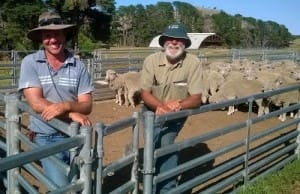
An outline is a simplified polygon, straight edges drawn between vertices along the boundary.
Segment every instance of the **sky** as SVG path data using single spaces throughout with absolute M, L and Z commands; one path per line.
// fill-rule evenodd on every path
M 215 8 L 223 11 L 231 15 L 240 14 L 245 17 L 252 17 L 256 19 L 260 19 L 264 21 L 273 21 L 277 23 L 286 27 L 292 35 L 300 35 L 300 0 L 176 0 L 178 1 L 185 2 L 197 7 L 211 8 Z M 116 0 L 116 7 L 141 4 L 145 6 L 150 4 L 155 5 L 158 1 L 156 0 Z M 174 1 L 158 0 L 161 2 L 172 2 Z

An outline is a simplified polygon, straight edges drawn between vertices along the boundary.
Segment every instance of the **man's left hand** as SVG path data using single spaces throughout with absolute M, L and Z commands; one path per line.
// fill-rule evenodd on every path
M 73 119 L 72 120 L 72 121 L 80 123 L 83 126 L 92 126 L 92 122 L 90 120 L 88 116 L 80 113 L 75 112 L 71 112 L 70 114 L 69 112 L 69 118 Z
M 69 108 L 67 103 L 63 102 L 64 103 L 55 103 L 50 105 L 46 108 L 45 108 L 41 114 L 41 117 L 46 121 L 48 121 L 58 116 L 60 116 L 67 112 L 68 112 L 68 108 Z
M 178 100 L 168 100 L 170 101 L 166 101 L 163 105 L 164 106 L 160 106 L 156 108 L 156 110 L 155 114 L 158 115 L 164 114 L 170 112 L 174 112 L 178 111 L 182 109 L 180 102 L 182 101 Z
M 173 111 L 177 112 L 178 111 L 182 109 L 181 104 L 180 105 L 181 100 L 170 100 L 166 102 L 165 101 L 165 105 L 170 109 Z

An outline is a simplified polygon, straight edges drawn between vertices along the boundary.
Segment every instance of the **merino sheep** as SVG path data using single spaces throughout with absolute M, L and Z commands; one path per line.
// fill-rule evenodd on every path
M 203 82 L 205 87 L 203 94 L 203 103 L 208 98 L 209 103 L 232 99 L 247 96 L 265 91 L 271 90 L 285 86 L 291 83 L 299 83 L 300 77 L 300 69 L 298 65 L 293 62 L 289 61 L 273 62 L 275 61 L 263 62 L 244 60 L 230 64 L 223 62 L 213 62 L 208 64 Z M 299 102 L 297 91 L 292 93 L 270 98 L 257 100 L 256 103 L 259 107 L 258 116 L 269 113 L 269 105 L 272 103 L 276 105 L 285 106 L 290 103 Z M 233 114 L 235 110 L 233 106 L 229 106 L 228 114 Z M 280 116 L 280 120 L 285 120 L 285 116 L 284 114 Z M 256 85 L 256 88 L 252 85 Z
M 228 80 L 220 87 L 218 92 L 214 95 L 209 98 L 209 102 L 211 103 L 215 103 L 227 100 L 243 97 L 262 92 L 263 88 L 263 86 L 260 82 L 255 80 L 237 79 L 231 79 L 229 80 Z M 263 103 L 263 99 L 259 99 L 255 101 L 259 108 L 258 112 L 258 116 L 260 116 L 264 114 L 264 113 L 269 110 L 264 108 L 266 108 Z M 229 116 L 235 112 L 234 106 L 230 106 L 227 113 Z
M 123 105 L 122 95 L 124 95 L 125 105 L 127 106 L 132 105 L 134 108 L 138 102 L 139 103 L 140 97 L 139 99 L 139 94 L 140 90 L 139 85 L 140 73 L 138 72 L 129 72 L 121 74 L 116 73 L 116 71 L 112 70 L 107 70 L 105 79 L 109 84 L 109 88 L 115 91 L 116 91 L 116 101 L 119 105 Z
M 281 108 L 284 108 L 289 106 L 292 104 L 299 103 L 300 101 L 300 93 L 298 90 L 294 90 L 292 91 L 276 95 L 270 97 L 270 101 L 275 105 Z M 286 112 L 282 114 L 281 114 L 278 119 L 283 122 L 286 120 Z M 285 87 L 295 85 L 300 83 L 288 83 L 290 84 L 286 84 Z
M 225 79 L 222 74 L 213 70 L 205 70 L 205 75 L 203 79 L 204 89 L 202 96 L 202 102 L 205 103 L 206 103 L 210 95 L 214 95 L 217 91 L 221 85 L 222 84 L 224 83 Z
M 113 70 L 107 70 L 106 73 L 105 79 L 108 83 L 109 87 L 111 90 L 115 91 L 116 95 L 115 96 L 115 103 L 121 105 L 123 104 L 122 95 L 124 94 L 124 90 L 125 84 L 123 78 L 122 80 L 122 75 L 121 77 Z
M 141 99 L 140 94 L 140 89 L 139 82 L 141 74 L 138 72 L 129 72 L 124 74 L 125 88 L 125 95 L 124 93 L 125 98 L 125 102 L 130 102 L 126 104 L 127 106 L 132 105 L 130 106 L 134 107 L 139 103 Z

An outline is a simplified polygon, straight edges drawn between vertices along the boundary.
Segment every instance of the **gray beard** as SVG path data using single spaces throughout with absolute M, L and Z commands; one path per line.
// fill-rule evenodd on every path
M 165 48 L 165 52 L 168 59 L 173 60 L 180 58 L 181 58 L 182 54 L 183 56 L 184 50 L 184 48 L 179 54 L 178 52 L 174 55 L 170 55 L 168 51 L 166 50 L 169 48 Z

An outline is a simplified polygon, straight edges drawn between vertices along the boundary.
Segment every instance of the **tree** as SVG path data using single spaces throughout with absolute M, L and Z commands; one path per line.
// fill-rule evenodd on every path
M 229 15 L 222 11 L 218 14 L 216 14 L 212 16 L 214 21 L 215 26 L 214 24 L 215 31 L 216 33 L 222 36 L 225 41 L 227 45 L 233 46 L 235 47 L 240 45 L 241 44 L 240 39 L 241 41 L 241 25 L 240 21 L 232 16 Z
M 0 48 L 9 50 L 14 49 L 18 49 L 22 50 L 27 49 L 33 46 L 37 47 L 38 45 L 36 43 L 32 43 L 28 39 L 24 38 L 29 30 L 36 27 L 36 23 L 31 21 L 37 21 L 39 16 L 42 12 L 46 10 L 46 6 L 42 1 L 32 0 L 9 0 L 11 1 L 6 1 L 1 4 L 1 10 L 2 26 L 3 30 L 0 36 Z
M 109 40 L 110 28 L 110 24 L 112 19 L 112 15 L 114 12 L 115 6 L 114 8 L 115 0 L 62 0 L 64 1 L 56 0 L 49 0 L 45 2 L 47 2 L 48 6 L 59 12 L 62 16 L 68 20 L 68 21 L 77 25 L 80 33 L 83 33 L 81 37 L 85 40 L 89 39 L 89 42 L 93 43 L 95 48 L 103 43 L 107 44 Z M 79 41 L 77 37 L 72 45 L 77 45 L 82 49 L 89 49 L 77 44 L 79 42 L 83 43 L 81 39 Z M 85 45 L 90 45 L 89 43 Z
M 150 30 L 151 26 L 148 25 L 148 20 L 143 19 L 148 17 L 145 9 L 143 6 L 143 5 L 140 4 L 135 7 L 135 11 L 133 23 L 133 27 L 134 45 L 137 46 L 148 46 L 153 37 L 153 35 L 149 32 L 151 32 Z
M 175 17 L 176 21 L 181 23 L 185 25 L 189 32 L 202 32 L 204 21 L 204 19 L 200 11 L 190 4 L 182 2 L 176 1 L 172 3 L 174 4 L 175 10 Z
M 159 2 L 155 5 L 150 5 L 146 6 L 146 12 L 149 23 L 148 25 L 151 27 L 151 33 L 153 36 L 153 37 L 162 33 L 165 27 L 175 22 L 174 11 L 173 6 L 171 3 L 165 2 Z
M 121 40 L 119 40 L 122 46 L 128 46 L 128 42 L 130 34 L 130 29 L 131 31 L 133 26 L 134 10 L 134 6 L 121 6 L 117 12 L 117 16 L 115 22 L 114 20 L 115 26 L 117 31 L 121 32 L 121 37 L 120 35 Z
M 178 22 L 183 23 L 189 32 L 202 32 L 204 29 L 204 19 L 201 11 L 190 4 L 185 2 L 176 1 L 172 3 L 168 2 L 159 2 L 154 5 L 121 6 L 117 11 L 115 8 L 115 0 L 0 0 L 0 49 L 36 49 L 40 47 L 39 43 L 34 43 L 28 39 L 24 38 L 29 30 L 36 27 L 39 15 L 46 10 L 53 10 L 59 13 L 66 23 L 73 23 L 77 25 L 79 33 L 78 37 L 73 42 L 72 46 L 76 45 L 81 49 L 93 49 L 112 44 L 126 46 L 148 46 L 152 38 L 162 33 L 165 27 L 173 23 Z M 223 38 L 228 46 L 233 47 L 260 47 L 267 48 L 272 47 L 276 48 L 288 46 L 293 37 L 285 26 L 272 21 L 264 21 L 257 19 L 243 16 L 239 14 L 233 16 L 222 11 L 209 15 L 205 15 L 205 31 L 215 32 Z
M 242 43 L 243 47 L 248 47 L 246 48 L 255 47 L 256 45 L 258 32 L 258 30 L 256 27 L 257 20 L 255 18 L 249 17 L 244 17 L 240 16 L 242 24 L 242 30 L 244 35 L 243 36 Z

